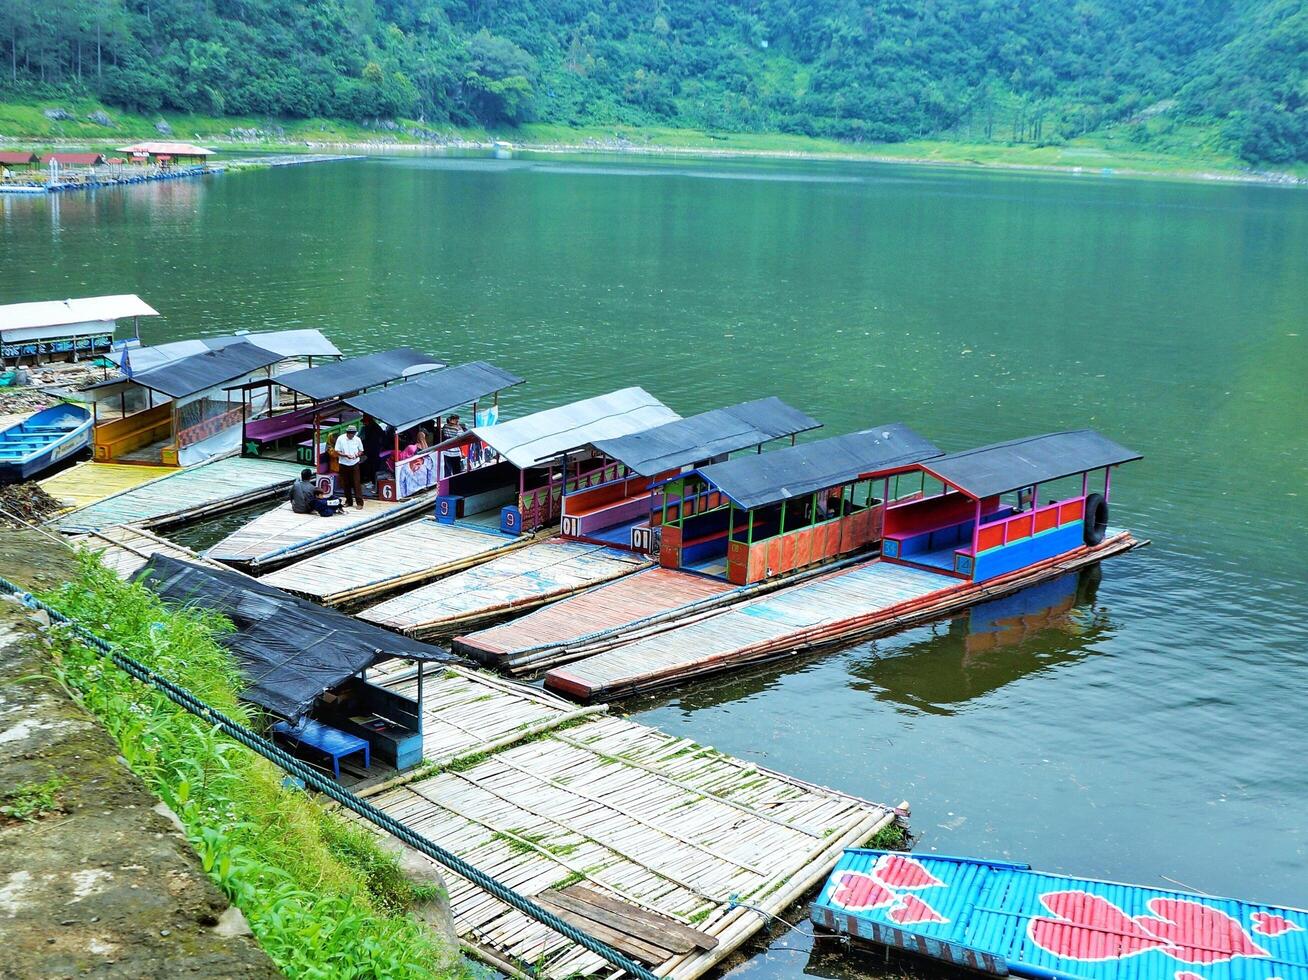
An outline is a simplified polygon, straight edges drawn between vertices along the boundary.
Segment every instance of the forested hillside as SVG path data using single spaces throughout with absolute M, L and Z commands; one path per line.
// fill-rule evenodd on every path
M 677 125 L 734 131 L 774 131 L 882 142 L 924 137 L 1053 144 L 1115 124 L 1143 143 L 1190 123 L 1209 128 L 1214 140 L 1252 161 L 1308 160 L 1308 0 L 622 0 L 0 0 L 0 55 L 4 60 L 3 86 L 20 94 L 40 96 L 75 90 L 127 109 L 364 120 L 393 117 L 505 126 L 532 119 L 576 125 Z

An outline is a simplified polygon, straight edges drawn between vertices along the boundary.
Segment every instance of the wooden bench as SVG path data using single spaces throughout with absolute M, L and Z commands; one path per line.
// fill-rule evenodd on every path
M 364 768 L 370 768 L 370 743 L 365 739 L 345 732 L 304 716 L 295 724 L 283 720 L 272 726 L 272 732 L 296 747 L 306 746 L 330 757 L 335 778 L 340 780 L 340 759 L 361 751 L 364 755 Z

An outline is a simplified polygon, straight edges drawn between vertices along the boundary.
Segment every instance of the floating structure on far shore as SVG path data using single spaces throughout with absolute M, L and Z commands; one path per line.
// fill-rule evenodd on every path
M 120 148 L 117 152 L 125 155 L 108 157 L 99 152 L 62 152 L 48 153 L 38 159 L 25 151 L 7 153 L 0 160 L 0 194 L 45 194 L 76 190 L 88 190 L 156 181 L 195 177 L 217 172 L 209 163 L 213 150 L 187 143 L 173 142 L 148 142 Z

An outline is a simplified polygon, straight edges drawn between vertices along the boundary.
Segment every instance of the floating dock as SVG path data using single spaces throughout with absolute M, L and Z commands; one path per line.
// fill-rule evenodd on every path
M 648 560 L 630 552 L 587 543 L 548 539 L 366 608 L 358 614 L 361 619 L 422 639 L 450 636 L 472 626 L 521 612 L 650 566 Z
M 286 490 L 302 468 L 299 463 L 224 457 L 191 467 L 173 471 L 162 477 L 120 491 L 58 517 L 49 524 L 63 533 L 80 534 L 126 524 L 135 524 L 151 529 L 178 526 L 275 497 Z M 119 469 L 116 464 L 98 464 L 105 470 Z M 158 474 L 159 467 L 130 467 L 134 469 L 151 469 Z M 82 470 L 88 478 L 96 475 Z
M 748 664 L 836 644 L 854 642 L 933 619 L 1133 549 L 1142 543 L 1124 531 L 1113 531 L 1104 541 L 980 583 L 960 580 L 932 571 L 878 560 L 833 573 L 725 609 L 670 630 L 630 642 L 546 673 L 545 686 L 581 700 L 621 696 Z
M 138 527 L 128 526 L 117 526 L 73 537 L 73 542 L 89 550 L 99 553 L 101 563 L 123 579 L 132 579 L 155 555 L 162 554 L 183 561 L 215 567 L 221 567 L 187 548 Z
M 64 471 L 38 481 L 43 490 L 64 506 L 64 513 L 90 505 L 138 486 L 173 475 L 174 471 L 157 466 L 102 463 L 89 461 L 76 464 Z
M 333 607 L 355 604 L 472 567 L 504 553 L 524 548 L 536 540 L 529 536 L 512 536 L 466 524 L 443 524 L 428 516 L 336 547 L 288 565 L 263 577 L 265 583 Z
M 688 980 L 705 974 L 823 880 L 846 847 L 865 841 L 896 819 L 896 810 L 784 776 L 652 728 L 607 715 L 603 707 L 580 708 L 550 695 L 458 667 L 426 679 L 423 705 L 424 757 L 442 770 L 426 775 L 421 771 L 360 793 L 393 817 L 648 965 L 658 975 Z M 454 875 L 446 874 L 455 926 L 467 950 L 517 976 L 528 969 L 540 977 L 616 976 L 604 961 Z M 410 671 L 390 675 L 370 670 L 369 680 L 408 696 L 416 696 L 417 682 Z M 598 908 L 609 911 L 608 926 L 598 923 Z M 651 924 L 669 920 L 672 924 L 651 932 Z
M 454 651 L 511 674 L 523 674 L 590 656 L 632 640 L 683 625 L 690 618 L 827 573 L 851 562 L 847 559 L 835 565 L 829 564 L 747 586 L 736 586 L 720 578 L 686 571 L 656 567 L 595 587 L 508 622 L 452 639 Z
M 364 508 L 345 507 L 340 513 L 328 518 L 320 517 L 316 512 L 295 514 L 288 502 L 254 518 L 205 551 L 207 557 L 255 574 L 282 567 L 295 561 L 415 517 L 431 504 L 424 495 L 400 502 L 368 499 Z
M 149 173 L 101 171 L 56 179 L 29 179 L 21 177 L 0 183 L 0 194 L 47 194 L 78 190 L 91 190 L 178 179 L 198 177 L 222 172 L 222 167 L 195 166 L 151 170 Z

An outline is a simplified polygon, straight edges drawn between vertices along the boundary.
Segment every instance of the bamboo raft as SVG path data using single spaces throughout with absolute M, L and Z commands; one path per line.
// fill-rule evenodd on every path
M 138 527 L 128 526 L 118 526 L 75 536 L 72 540 L 78 545 L 99 554 L 101 563 L 123 579 L 130 579 L 138 573 L 155 554 L 163 554 L 176 559 L 204 565 L 217 565 L 187 548 Z
M 169 473 L 161 478 L 125 489 L 56 518 L 50 525 L 57 530 L 71 534 L 85 533 L 119 525 L 132 524 L 154 530 L 178 526 L 274 497 L 284 492 L 303 467 L 298 463 L 227 456 Z
M 531 536 L 512 537 L 471 525 L 439 523 L 430 517 L 410 522 L 328 550 L 286 566 L 263 577 L 263 582 L 332 607 L 351 605 L 466 569 L 503 553 L 525 547 L 534 540 Z
M 586 657 L 645 636 L 673 628 L 713 610 L 789 586 L 865 558 L 859 558 L 821 566 L 746 586 L 735 586 L 722 579 L 676 569 L 652 568 L 590 589 L 513 620 L 453 639 L 454 651 L 513 674 L 523 674 Z
M 79 463 L 59 473 L 39 481 L 43 490 L 64 505 L 64 513 L 84 507 L 146 483 L 170 476 L 176 471 L 157 466 L 133 465 L 89 461 Z
M 579 708 L 549 694 L 455 667 L 427 680 L 423 709 L 425 757 L 436 765 L 362 792 L 373 804 L 487 872 L 649 965 L 658 975 L 686 979 L 702 976 L 824 879 L 846 846 L 865 841 L 897 818 L 896 810 L 787 777 L 646 726 L 607 715 L 604 707 Z M 540 977 L 617 976 L 607 963 L 459 878 L 447 877 L 456 928 L 467 950 L 517 977 L 529 968 Z M 412 696 L 417 684 L 411 669 L 389 676 L 370 671 L 371 680 Z
M 632 553 L 604 546 L 551 538 L 370 606 L 358 614 L 361 619 L 422 639 L 451 635 L 476 624 L 524 611 L 649 566 L 648 560 Z
M 277 568 L 416 516 L 430 504 L 430 498 L 424 495 L 400 502 L 368 500 L 363 509 L 347 507 L 334 517 L 324 518 L 315 513 L 295 514 L 288 502 L 254 518 L 208 549 L 206 555 L 212 559 L 257 574 Z
M 1095 547 L 1086 547 L 978 584 L 933 572 L 878 560 L 840 571 L 695 619 L 678 627 L 630 642 L 546 673 L 545 686 L 578 699 L 621 696 L 744 665 L 829 646 L 858 641 L 933 619 L 985 600 L 1003 595 L 1129 550 L 1142 544 L 1127 532 L 1117 530 Z

